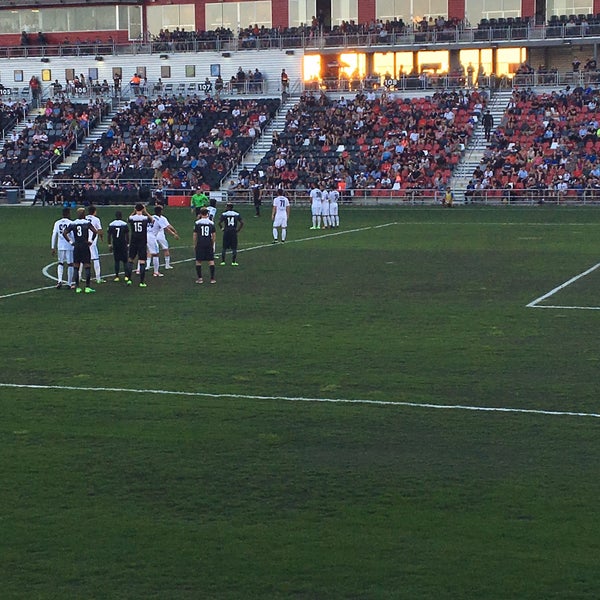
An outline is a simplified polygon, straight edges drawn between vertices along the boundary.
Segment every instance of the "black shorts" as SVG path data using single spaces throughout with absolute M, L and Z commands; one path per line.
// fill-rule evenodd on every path
M 85 244 L 85 245 L 74 245 L 73 262 L 75 264 L 91 264 L 91 256 L 90 249 L 89 245 Z
M 127 246 L 117 247 L 113 247 L 113 252 L 114 260 L 126 263 L 128 258 L 128 255 L 127 250 L 128 252 Z
M 211 246 L 196 246 L 195 253 L 195 257 L 196 261 L 200 262 L 205 261 L 214 261 L 214 252 L 212 244 Z
M 236 230 L 231 232 L 226 231 L 223 235 L 223 249 L 237 250 L 238 244 L 238 238 Z
M 128 252 L 129 259 L 133 259 L 137 256 L 139 260 L 145 261 L 147 257 L 147 242 L 144 240 L 135 240 L 130 243 L 129 249 L 129 254 Z

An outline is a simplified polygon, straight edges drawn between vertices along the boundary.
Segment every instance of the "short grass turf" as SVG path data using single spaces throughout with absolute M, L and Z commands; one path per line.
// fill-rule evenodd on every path
M 239 207 L 247 223 L 240 236 L 239 267 L 217 267 L 217 285 L 196 285 L 191 252 L 192 215 L 185 208 L 166 211 L 183 240 L 171 240 L 175 269 L 142 289 L 111 282 L 99 285 L 93 296 L 53 289 L 41 270 L 51 263 L 50 234 L 57 208 L 0 208 L 2 272 L 0 292 L 0 383 L 44 388 L 0 387 L 0 421 L 2 529 L 0 574 L 5 598 L 597 598 L 600 594 L 598 556 L 599 422 L 597 417 L 434 409 L 408 403 L 598 414 L 598 310 L 525 308 L 527 304 L 598 263 L 599 211 L 558 207 L 526 209 L 367 209 L 342 207 L 340 230 L 312 232 L 307 208 L 293 208 L 287 244 L 272 245 L 269 212 L 255 220 L 249 207 Z M 539 304 L 595 308 L 600 305 L 600 274 L 593 271 Z M 115 209 L 102 207 L 99 214 L 106 229 Z M 113 263 L 105 255 L 102 269 L 109 276 Z M 347 400 L 405 404 L 348 404 Z

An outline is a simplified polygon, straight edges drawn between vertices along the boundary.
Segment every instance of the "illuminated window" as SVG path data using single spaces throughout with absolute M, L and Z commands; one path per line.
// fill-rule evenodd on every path
M 288 0 L 289 16 L 289 27 L 296 27 L 302 25 L 310 25 L 314 16 L 316 15 L 316 0 Z
M 212 30 L 223 27 L 236 31 L 241 28 L 245 28 L 251 25 L 263 26 L 268 28 L 272 28 L 272 9 L 271 0 L 259 0 L 255 2 L 229 2 L 209 3 L 205 5 L 205 10 L 206 30 Z

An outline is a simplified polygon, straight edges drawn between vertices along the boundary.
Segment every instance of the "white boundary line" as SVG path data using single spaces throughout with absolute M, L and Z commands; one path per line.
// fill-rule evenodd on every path
M 588 275 L 600 267 L 600 262 L 585 271 L 575 276 L 526 305 L 527 308 L 564 308 L 577 309 L 600 310 L 600 307 L 588 307 L 566 306 L 538 306 L 539 303 L 578 280 Z
M 400 402 L 359 399 L 345 399 L 298 397 L 253 395 L 225 393 L 192 392 L 169 390 L 122 388 L 110 387 L 89 387 L 50 385 L 22 384 L 0 383 L 0 388 L 50 390 L 92 392 L 128 393 L 139 394 L 171 395 L 191 397 L 212 398 L 218 399 L 223 398 L 229 398 L 255 400 L 318 403 L 375 405 L 380 406 L 394 406 L 416 408 L 509 413 L 555 416 L 567 416 L 600 418 L 600 414 L 595 413 L 568 411 L 557 411 L 537 409 L 525 409 L 505 407 L 492 407 L 461 405 L 445 405 L 426 403 Z

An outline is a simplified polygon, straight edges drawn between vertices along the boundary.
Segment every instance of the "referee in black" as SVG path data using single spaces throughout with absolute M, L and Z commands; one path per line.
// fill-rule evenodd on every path
M 238 238 L 238 234 L 242 229 L 244 224 L 241 216 L 238 212 L 234 211 L 232 203 L 227 203 L 225 211 L 221 214 L 219 222 L 219 227 L 223 232 L 223 238 L 221 258 L 221 265 L 225 265 L 226 252 L 230 248 L 232 252 L 232 266 L 238 266 L 237 258 Z

